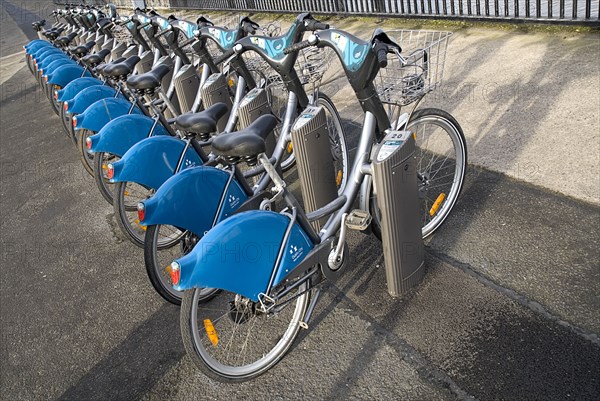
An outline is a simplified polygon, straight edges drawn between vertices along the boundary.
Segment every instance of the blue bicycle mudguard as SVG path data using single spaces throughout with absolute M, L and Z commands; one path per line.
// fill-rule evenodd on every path
M 91 144 L 90 152 L 104 152 L 113 154 L 121 157 L 135 144 L 148 137 L 156 121 L 148 116 L 135 114 L 136 115 L 126 115 L 118 117 L 108 123 L 96 134 L 89 137 Z M 169 135 L 168 131 L 159 123 L 154 127 L 153 136 L 164 135 Z
M 275 265 L 279 250 L 284 238 L 285 232 L 290 220 L 290 216 L 268 211 L 247 211 L 233 216 L 219 223 L 203 237 L 190 253 L 176 260 L 180 266 L 180 282 L 174 288 L 179 291 L 199 287 L 217 288 L 237 293 L 258 302 L 259 294 L 266 292 Z M 290 236 L 284 248 L 283 259 L 275 275 L 273 285 L 277 285 L 292 269 L 300 263 L 314 246 L 298 224 L 294 223 Z
M 68 84 L 62 89 L 58 91 L 58 102 L 65 102 L 69 101 L 75 97 L 80 91 L 88 87 L 98 85 L 103 85 L 104 83 L 100 80 L 96 78 L 88 77 L 82 77 L 84 78 L 79 78 L 72 81 Z
M 137 143 L 128 150 L 119 161 L 112 164 L 114 173 L 110 182 L 134 182 L 157 190 L 167 179 L 173 176 L 178 163 L 185 146 L 184 141 L 171 136 L 161 136 L 147 138 Z M 199 166 L 203 164 L 195 150 L 190 147 L 186 150 L 182 164 L 183 168 Z
M 58 85 L 62 87 L 66 86 L 67 84 L 75 79 L 86 76 L 91 77 L 90 72 L 86 70 L 82 67 L 78 65 L 74 64 L 64 65 L 58 68 L 52 73 L 48 74 L 48 78 L 47 83 L 50 84 Z
M 66 65 L 78 65 L 69 59 L 66 59 L 58 55 L 53 55 L 48 57 L 38 64 L 38 69 L 45 75 L 51 76 L 53 72 L 55 72 L 59 68 Z
M 230 173 L 213 167 L 200 166 L 186 169 L 168 179 L 157 191 L 152 197 L 144 201 L 145 218 L 141 224 L 146 225 L 167 224 L 188 230 L 201 237 L 212 227 L 222 199 L 225 199 L 217 222 L 229 217 L 248 197 L 235 179 L 230 180 Z
M 91 105 L 82 113 L 76 116 L 77 122 L 75 129 L 87 129 L 93 131 L 98 132 L 110 121 L 118 117 L 129 114 L 132 104 L 128 100 L 117 98 L 106 98 L 97 101 Z M 134 106 L 130 114 L 143 114 L 143 112 L 136 106 Z
M 63 54 L 52 54 L 37 63 L 37 70 L 42 69 L 46 72 L 50 72 L 59 66 L 69 63 L 73 63 L 75 62 Z
M 78 114 L 82 113 L 91 105 L 99 100 L 107 98 L 118 98 L 125 99 L 125 97 L 115 89 L 109 86 L 103 85 L 95 85 L 82 89 L 68 104 L 68 112 L 74 114 Z
M 65 54 L 61 50 L 53 47 L 46 47 L 38 49 L 34 54 L 33 52 L 32 56 L 33 60 L 37 63 L 41 62 L 43 59 L 51 55 L 52 54 Z
M 40 39 L 36 39 L 31 41 L 27 44 L 23 46 L 24 49 L 26 54 L 31 54 L 37 50 L 43 47 L 53 47 L 53 45 L 49 42 L 45 40 Z

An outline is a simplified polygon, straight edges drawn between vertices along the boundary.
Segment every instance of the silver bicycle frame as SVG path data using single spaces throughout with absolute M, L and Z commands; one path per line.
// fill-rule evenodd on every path
M 377 122 L 375 117 L 371 112 L 366 112 L 365 115 L 360 139 L 353 166 L 350 173 L 350 179 L 341 195 L 330 203 L 320 209 L 324 209 L 331 205 L 335 204 L 341 198 L 345 197 L 345 202 L 342 207 L 332 214 L 321 230 L 319 234 L 322 240 L 332 237 L 336 234 L 340 227 L 342 219 L 342 215 L 350 211 L 363 182 L 365 175 L 370 174 L 371 169 L 370 162 L 370 156 L 373 144 Z

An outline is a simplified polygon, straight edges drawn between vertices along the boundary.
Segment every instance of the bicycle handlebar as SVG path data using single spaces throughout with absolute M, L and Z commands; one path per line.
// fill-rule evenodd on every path
M 381 69 L 387 67 L 387 61 L 388 45 L 378 40 L 376 40 L 373 47 L 377 57 L 378 63 Z
M 329 29 L 329 24 L 319 22 L 319 21 L 312 19 L 313 20 L 309 20 L 305 21 L 305 26 L 308 31 L 312 31 Z
M 283 50 L 283 54 L 288 54 L 297 52 L 305 48 L 309 47 L 313 45 L 310 41 L 306 40 L 292 45 Z
M 220 64 L 235 54 L 235 50 L 231 49 L 225 52 L 220 56 L 214 59 L 215 66 Z

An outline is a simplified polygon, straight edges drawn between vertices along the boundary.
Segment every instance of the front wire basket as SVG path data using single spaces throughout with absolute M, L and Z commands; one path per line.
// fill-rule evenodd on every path
M 448 43 L 451 32 L 414 30 L 390 30 L 385 33 L 403 49 L 400 54 L 388 53 L 388 63 L 386 68 L 381 68 L 375 82 L 378 94 L 382 102 L 402 106 L 410 104 L 420 99 L 427 93 L 432 91 L 442 84 L 442 78 Z

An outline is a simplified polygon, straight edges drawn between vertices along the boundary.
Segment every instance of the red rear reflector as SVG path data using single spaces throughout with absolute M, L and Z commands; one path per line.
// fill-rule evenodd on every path
M 65 112 L 68 111 L 69 106 L 68 103 L 69 102 L 64 102 L 63 104 L 63 108 Z
M 89 150 L 91 150 L 92 145 L 92 141 L 90 137 L 87 137 L 86 140 L 86 148 Z
M 72 119 L 72 124 L 73 128 L 75 128 L 77 124 L 77 118 L 75 115 Z
M 107 169 L 107 177 L 110 181 L 111 180 L 114 178 L 114 168 L 112 164 L 108 164 Z M 139 204 L 138 207 L 139 209 Z M 139 210 L 138 213 L 139 215 Z
M 54 99 L 57 100 L 58 100 L 58 91 L 54 91 Z
M 176 262 L 175 261 L 171 263 L 170 274 L 173 286 L 174 285 L 178 285 L 178 284 L 180 280 L 180 265 Z
M 143 222 L 145 218 L 145 205 L 142 203 L 138 203 L 137 208 L 138 217 L 140 222 Z M 110 169 L 110 166 L 109 167 Z

